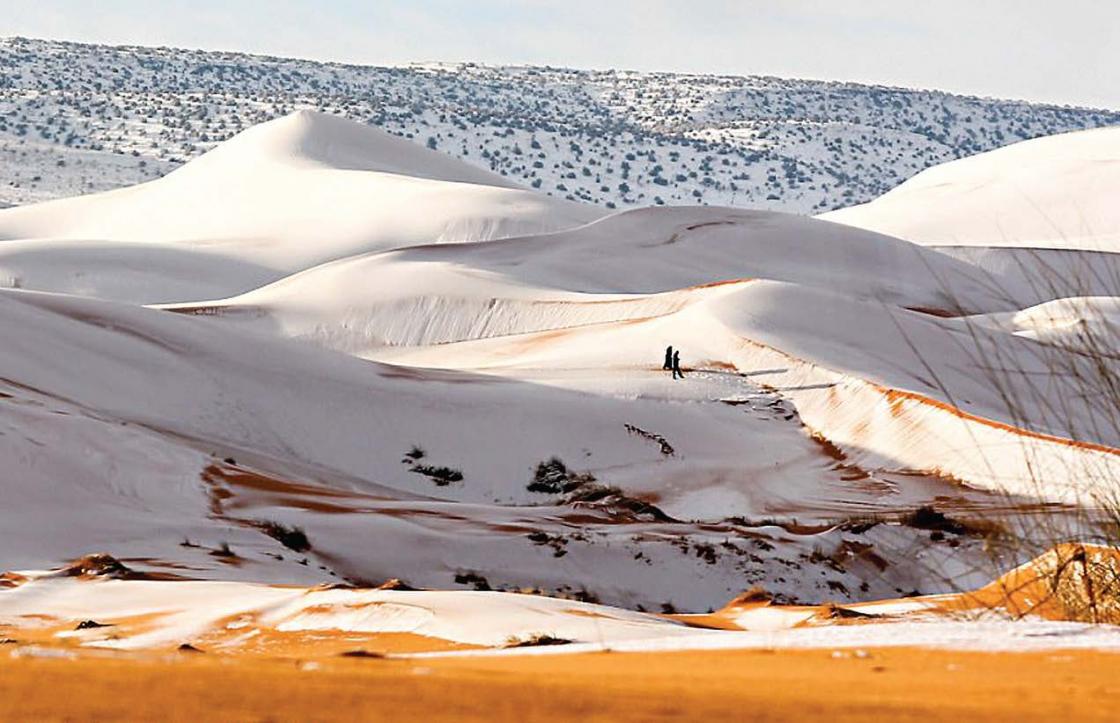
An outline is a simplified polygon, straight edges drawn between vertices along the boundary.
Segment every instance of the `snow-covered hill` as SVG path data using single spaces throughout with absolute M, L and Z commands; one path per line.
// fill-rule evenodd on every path
M 581 200 L 608 208 L 665 204 L 733 205 L 803 213 L 824 211 L 870 200 L 931 165 L 1030 138 L 1120 122 L 1120 113 L 956 96 L 938 92 L 761 77 L 742 77 L 431 64 L 392 68 L 351 66 L 236 54 L 155 48 L 113 47 L 14 38 L 0 40 L 0 206 L 104 190 L 158 177 L 248 127 L 299 109 L 317 109 L 370 124 L 557 197 Z
M 1011 247 L 1120 251 L 1120 208 L 1115 195 L 1120 183 L 1120 127 L 1041 138 L 931 168 L 872 202 L 822 215 L 825 219 L 899 236 L 925 245 Z
M 167 176 L 134 187 L 5 210 L 0 225 L 0 249 L 0 286 L 69 292 L 146 303 L 228 296 L 320 263 L 357 254 L 418 244 L 468 242 L 559 230 L 595 220 L 602 210 L 517 188 L 506 179 L 374 129 L 333 116 L 301 110 L 246 131 Z

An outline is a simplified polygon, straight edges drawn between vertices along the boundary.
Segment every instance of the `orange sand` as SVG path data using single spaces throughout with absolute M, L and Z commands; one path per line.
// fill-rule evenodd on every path
M 667 720 L 671 719 L 864 721 L 869 720 L 1115 720 L 1120 718 L 1120 656 L 1089 652 L 1055 652 L 1039 654 L 990 654 L 908 649 L 872 650 L 862 658 L 849 651 L 742 651 L 653 654 L 605 654 L 481 659 L 390 660 L 341 658 L 320 659 L 311 666 L 292 658 L 233 658 L 204 654 L 177 653 L 156 658 L 88 657 L 75 660 L 12 658 L 0 651 L 0 720 L 88 720 L 92 719 L 235 720 L 482 719 L 504 721 L 544 719 L 621 720 Z

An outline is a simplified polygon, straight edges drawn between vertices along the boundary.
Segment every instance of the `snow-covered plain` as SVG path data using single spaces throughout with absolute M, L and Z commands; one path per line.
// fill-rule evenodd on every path
M 1118 494 L 1120 431 L 1113 397 L 1084 390 L 1107 390 L 1117 370 L 1114 355 L 1086 354 L 1086 338 L 1114 334 L 1111 250 L 1066 245 L 1037 251 L 980 242 L 949 247 L 834 221 L 724 207 L 645 208 L 605 215 L 603 209 L 543 195 L 415 144 L 328 114 L 301 111 L 250 129 L 163 178 L 133 187 L 0 211 L 0 398 L 0 569 L 46 569 L 101 550 L 140 570 L 212 581 L 375 584 L 393 577 L 424 588 L 538 591 L 638 610 L 703 612 L 756 585 L 787 602 L 861 601 L 977 587 L 1053 543 L 1031 521 L 1058 504 L 1071 534 L 1091 532 L 1085 506 Z M 1050 144 L 1094 142 L 1092 155 L 1071 151 L 1064 174 L 1082 191 L 1101 183 L 1096 161 L 1119 136 L 1097 131 L 1022 144 L 993 154 L 1062 154 Z M 674 635 L 680 626 L 621 612 L 623 627 Z M 0 609 L 39 590 L 69 583 L 43 579 L 0 593 Z M 678 347 L 686 378 L 675 381 L 660 363 L 667 344 Z M 562 602 L 485 596 L 496 605 L 554 607 Z M 982 157 L 929 172 L 952 177 L 988 162 Z M 1051 213 L 1058 234 L 1076 235 L 1076 217 Z M 282 587 L 218 587 L 281 596 Z M 88 590 L 111 591 L 119 583 L 95 580 Z M 968 213 L 1001 213 L 996 201 Z M 1053 272 L 1081 267 L 1097 277 Z

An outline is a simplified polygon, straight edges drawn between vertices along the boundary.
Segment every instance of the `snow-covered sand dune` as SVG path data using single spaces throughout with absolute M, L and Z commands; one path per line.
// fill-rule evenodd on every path
M 317 267 L 233 299 L 167 307 L 177 310 L 220 317 L 292 336 L 311 337 L 326 346 L 354 352 L 386 345 L 421 345 L 663 315 L 704 298 L 707 288 L 722 282 L 768 279 L 827 289 L 894 307 L 950 310 L 997 311 L 1017 308 L 1006 292 L 975 266 L 897 239 L 792 215 L 713 208 L 651 208 L 617 214 L 592 224 L 564 232 L 467 245 L 420 247 L 344 259 Z
M 0 240 L 37 240 L 9 250 L 0 245 L 0 280 L 27 288 L 107 296 L 144 303 L 227 296 L 311 266 L 344 256 L 423 243 L 459 243 L 558 230 L 601 217 L 600 210 L 520 189 L 501 176 L 486 172 L 376 129 L 320 113 L 302 111 L 250 129 L 163 178 L 129 188 L 5 210 L 0 214 Z M 114 255 L 121 265 L 144 270 L 131 294 L 127 277 L 101 279 L 73 255 L 76 243 L 89 248 L 92 258 Z M 196 268 L 200 282 L 184 289 L 183 266 L 169 264 L 165 258 L 174 253 Z M 160 293 L 159 283 L 165 274 L 172 283 Z
M 805 518 L 875 508 L 883 488 L 852 482 L 779 400 L 736 374 L 712 375 L 686 389 L 640 368 L 617 376 L 614 393 L 586 394 L 526 380 L 375 364 L 289 340 L 241 334 L 211 321 L 111 303 L 32 292 L 0 292 L 0 319 L 14 340 L 0 351 L 6 375 L 0 417 L 17 435 L 0 437 L 11 464 L 4 529 L 19 533 L 5 551 L 11 563 L 70 557 L 96 546 L 124 555 L 186 561 L 197 574 L 306 580 L 306 568 L 250 523 L 274 520 L 306 528 L 323 563 L 339 575 L 368 580 L 396 576 L 436 586 L 472 570 L 506 585 L 577 586 L 590 570 L 618 569 L 594 584 L 597 595 L 647 605 L 659 600 L 695 606 L 736 593 L 744 576 L 764 569 L 771 542 L 727 547 L 710 560 L 681 551 L 695 544 L 707 549 L 736 533 L 726 524 L 714 529 L 678 524 L 659 531 L 641 507 L 615 521 L 594 511 L 615 504 L 609 485 L 656 503 L 675 519 L 715 521 L 794 508 Z M 559 504 L 568 495 L 529 489 L 537 465 L 555 457 L 567 463 L 574 477 L 594 475 L 585 493 L 602 487 L 606 497 L 583 513 L 534 506 Z M 841 545 L 841 535 L 790 535 L 776 527 L 763 536 L 779 539 L 790 564 L 821 567 L 807 560 L 813 547 Z M 789 580 L 790 595 L 833 582 L 858 588 L 859 575 L 831 571 L 828 579 Z M 225 540 L 254 561 L 231 569 L 209 553 Z M 261 489 L 289 481 L 316 484 L 305 495 L 261 495 Z M 686 590 L 663 571 L 666 566 L 704 577 Z M 50 520 L 68 532 L 41 539 L 34 532 Z M 445 484 L 427 468 L 450 468 L 463 477 Z M 887 531 L 887 549 L 921 532 Z M 245 468 L 267 471 L 262 483 L 236 477 Z M 393 553 L 367 556 L 364 542 L 389 545 Z M 913 572 L 901 567 L 892 585 L 913 584 Z M 76 487 L 67 472 L 90 466 Z M 406 458 L 414 444 L 423 448 L 423 459 Z M 870 584 L 892 590 L 887 577 Z M 58 504 L 59 499 L 83 500 L 82 505 Z
M 686 348 L 697 371 L 731 364 L 741 373 L 783 367 L 761 381 L 784 388 L 811 428 L 869 467 L 914 469 L 946 475 L 989 489 L 1074 501 L 1092 497 L 1096 483 L 1120 470 L 1120 426 L 1099 423 L 1112 414 L 1109 400 L 1081 394 L 1086 385 L 1104 386 L 1115 365 L 1073 357 L 1049 335 L 1024 335 L 1016 329 L 982 322 L 1047 297 L 1018 266 L 1000 276 L 969 263 L 904 241 L 809 219 L 726 209 L 649 209 L 624 213 L 569 232 L 463 246 L 428 246 L 335 261 L 234 299 L 165 307 L 227 322 L 241 329 L 293 336 L 334 350 L 413 365 L 478 370 L 527 378 L 515 368 L 552 369 L 571 367 L 606 369 L 595 390 L 601 393 L 656 359 L 662 344 L 673 342 Z
M 1120 650 L 1120 628 L 1112 625 L 1094 626 L 1083 616 L 1089 603 L 1079 578 L 1055 566 L 1078 557 L 1091 566 L 1094 580 L 1116 572 L 1116 554 L 1106 548 L 1057 548 L 981 590 L 961 594 L 837 606 L 778 606 L 762 600 L 734 600 L 715 614 L 670 616 L 639 613 L 612 607 L 528 594 L 331 587 L 283 587 L 230 582 L 149 580 L 110 558 L 88 558 L 54 571 L 29 571 L 0 578 L 0 626 L 36 641 L 78 650 L 167 650 L 182 646 L 227 655 L 307 655 L 319 658 L 357 651 L 376 656 L 404 646 L 425 655 L 469 655 L 713 649 L 761 647 L 874 647 L 909 645 L 1015 651 L 1085 648 Z M 1029 619 L 1013 623 L 1014 617 L 1025 614 Z M 1101 622 L 1118 612 L 1109 608 Z
M 1020 517 L 1116 493 L 1120 456 L 1114 397 L 1084 391 L 1108 386 L 1118 360 L 1086 346 L 1084 332 L 1115 340 L 1114 256 L 1072 244 L 1061 250 L 992 248 L 979 225 L 936 239 L 893 227 L 890 235 L 823 220 L 725 208 L 648 208 L 612 215 L 546 197 L 374 130 L 319 114 L 301 113 L 253 128 L 159 181 L 128 189 L 0 212 L 0 284 L 0 354 L 0 569 L 48 567 L 102 549 L 142 569 L 192 578 L 297 584 L 401 578 L 426 588 L 533 589 L 638 608 L 703 611 L 757 584 L 788 601 L 862 600 L 980 585 L 997 574 L 988 556 L 998 540 L 1031 528 Z M 1097 185 L 1101 132 L 1037 142 L 1074 145 L 1067 173 L 1086 189 Z M 660 363 L 667 344 L 678 347 L 686 377 L 675 381 Z M 998 562 L 1019 562 L 1052 540 L 1027 539 Z M 998 176 L 1003 163 L 980 157 L 970 162 Z M 980 212 L 961 202 L 959 216 Z
M 1035 139 L 930 168 L 869 203 L 823 214 L 821 218 L 872 230 L 929 245 L 955 245 L 1120 251 L 1120 211 L 1114 197 L 1120 182 L 1120 128 L 1112 127 Z

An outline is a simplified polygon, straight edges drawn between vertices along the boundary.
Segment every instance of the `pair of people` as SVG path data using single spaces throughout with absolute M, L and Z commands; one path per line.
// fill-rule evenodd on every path
M 684 375 L 680 367 L 679 350 L 674 350 L 671 345 L 666 348 L 663 369 L 672 371 L 674 381 L 679 378 L 683 379 Z

